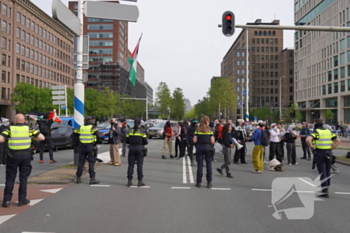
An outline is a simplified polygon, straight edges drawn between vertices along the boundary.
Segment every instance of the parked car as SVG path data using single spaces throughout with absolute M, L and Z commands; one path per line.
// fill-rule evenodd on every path
M 51 129 L 51 135 L 53 143 L 54 149 L 63 148 L 71 148 L 73 147 L 72 143 L 71 134 L 72 134 L 74 130 L 71 126 L 67 125 L 52 124 Z M 39 151 L 39 142 L 34 140 L 32 140 L 32 144 L 31 145 L 33 153 L 35 153 Z
M 149 128 L 148 131 L 148 136 L 151 140 L 152 137 L 164 138 L 163 133 L 164 126 L 166 122 L 167 121 L 158 121 L 154 126 Z M 177 126 L 177 122 L 171 122 L 172 128 L 173 128 L 173 132 L 176 133 Z
M 109 131 L 111 127 L 111 126 L 110 122 L 102 122 L 104 123 L 97 124 L 96 128 L 98 129 L 98 132 L 102 143 L 108 143 L 109 137 Z

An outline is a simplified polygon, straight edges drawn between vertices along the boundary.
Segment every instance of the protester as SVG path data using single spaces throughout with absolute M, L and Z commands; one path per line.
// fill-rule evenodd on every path
M 177 127 L 176 133 L 175 136 L 175 157 L 173 158 L 179 158 L 180 154 L 180 146 L 181 142 L 180 133 L 181 135 L 182 122 L 178 122 Z
M 173 134 L 172 127 L 170 121 L 167 121 L 165 125 L 164 126 L 163 132 L 164 140 L 162 154 L 162 159 L 166 159 L 165 155 L 166 151 L 166 147 L 168 147 L 169 152 L 170 156 L 170 158 L 174 158 L 172 151 L 172 138 Z
M 122 149 L 122 156 L 125 157 L 127 153 L 126 139 L 126 135 L 127 135 L 130 129 L 128 123 L 127 125 L 127 121 L 124 119 L 122 119 L 120 120 L 121 124 L 121 133 Z
M 110 161 L 109 164 L 116 166 L 117 166 L 121 165 L 121 161 L 119 151 L 119 147 L 121 143 L 120 134 L 121 136 L 121 129 L 117 122 L 115 120 L 111 122 L 111 127 L 109 133 L 110 152 L 111 163 Z
M 6 164 L 6 160 L 8 155 L 8 145 L 7 141 L 0 143 L 0 165 L 3 166 Z M 1 121 L 0 128 L 0 134 L 5 131 L 8 130 L 9 126 L 9 120 L 6 118 L 1 118 L 0 123 Z
M 301 141 L 303 153 L 303 157 L 299 158 L 302 159 L 308 159 L 310 162 L 311 158 L 311 153 L 310 149 L 307 144 L 306 142 L 306 138 L 311 135 L 310 129 L 308 127 L 306 122 L 303 122 L 302 125 L 302 129 L 300 130 L 300 134 L 299 134 Z
M 254 171 L 251 172 L 256 173 L 262 173 L 264 169 L 263 159 L 263 155 L 264 149 L 261 143 L 262 133 L 264 129 L 264 125 L 262 121 L 261 120 L 258 124 L 258 129 L 257 127 L 253 134 L 253 136 L 248 140 L 250 141 L 254 141 L 254 146 L 255 144 L 252 154 L 252 156 Z
M 294 125 L 290 125 L 288 128 L 288 129 L 285 134 L 285 136 L 287 144 L 287 153 L 288 165 L 295 165 L 299 164 L 296 162 L 296 150 L 295 141 L 297 137 L 295 130 Z
M 234 131 L 233 129 L 234 134 L 233 138 L 235 138 L 239 144 L 243 146 L 242 148 L 239 148 L 237 145 L 236 148 L 233 161 L 235 164 L 239 164 L 239 160 L 241 164 L 247 164 L 245 160 L 246 152 L 246 142 L 247 136 L 246 131 L 244 125 L 244 120 L 242 119 L 238 119 L 236 123 L 236 127 Z
M 280 137 L 281 133 L 279 128 L 278 128 L 276 123 L 272 123 L 271 125 L 270 134 L 270 146 L 269 157 L 269 161 L 273 160 L 275 158 L 280 162 L 282 162 L 282 155 L 280 145 Z
M 231 176 L 229 165 L 231 164 L 231 148 L 233 147 L 232 136 L 231 137 L 232 124 L 228 123 L 224 125 L 223 130 L 223 142 L 222 140 L 223 145 L 224 163 L 223 165 L 217 168 L 217 170 L 222 176 L 223 174 L 223 169 L 226 169 L 226 176 L 229 178 L 233 178 L 232 174 Z

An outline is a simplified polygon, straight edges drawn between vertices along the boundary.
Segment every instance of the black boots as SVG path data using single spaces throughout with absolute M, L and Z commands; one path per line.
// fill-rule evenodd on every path
M 2 203 L 2 207 L 8 207 L 10 205 L 10 201 L 3 201 Z
M 212 186 L 211 182 L 208 182 L 207 184 L 207 188 L 210 188 L 208 189 L 212 188 Z
M 200 188 L 201 187 L 201 183 L 196 183 L 196 187 Z
M 323 188 L 321 192 L 317 192 L 316 195 L 318 197 L 328 198 L 329 197 L 328 188 Z
M 162 159 L 166 159 L 165 155 L 162 155 Z
M 100 182 L 93 177 L 93 178 L 90 179 L 90 185 L 93 184 L 99 184 Z
M 30 203 L 30 200 L 25 199 L 25 200 L 18 202 L 18 207 L 20 207 L 24 205 L 26 205 Z
M 76 180 L 77 185 L 78 184 L 81 183 L 81 177 L 77 177 Z
M 138 183 L 138 187 L 145 186 L 145 183 L 143 183 L 142 179 L 139 179 Z
M 132 180 L 128 180 L 127 187 L 131 187 L 132 185 Z

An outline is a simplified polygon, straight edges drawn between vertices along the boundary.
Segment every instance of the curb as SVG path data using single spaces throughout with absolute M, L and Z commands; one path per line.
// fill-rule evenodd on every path
M 335 162 L 346 166 L 350 166 L 350 163 L 342 161 L 337 161 Z

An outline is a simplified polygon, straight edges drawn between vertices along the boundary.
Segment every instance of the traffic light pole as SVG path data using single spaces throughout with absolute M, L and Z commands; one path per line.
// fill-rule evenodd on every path
M 249 121 L 249 78 L 248 61 L 249 63 L 248 56 L 248 47 L 249 43 L 248 36 L 248 28 L 244 29 L 246 30 L 246 121 Z

